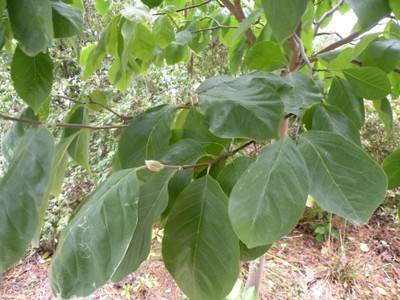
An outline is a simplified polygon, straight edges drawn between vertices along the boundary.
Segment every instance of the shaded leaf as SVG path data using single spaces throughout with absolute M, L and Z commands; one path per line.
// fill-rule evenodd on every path
M 171 22 L 167 16 L 159 16 L 155 21 L 152 29 L 152 33 L 155 41 L 161 48 L 164 48 L 168 46 L 171 42 L 175 40 L 175 33 L 174 29 L 171 24 Z
M 378 113 L 379 118 L 383 123 L 385 126 L 385 130 L 388 135 L 390 134 L 393 128 L 393 115 L 390 103 L 385 97 L 385 99 L 373 101 L 374 108 L 375 108 Z
M 240 260 L 243 261 L 251 261 L 256 259 L 266 253 L 272 245 L 273 244 L 269 244 L 260 246 L 253 248 L 248 248 L 244 243 L 240 241 Z
M 48 188 L 52 160 L 54 149 L 54 144 L 52 136 L 48 130 L 40 126 L 40 127 L 28 130 L 20 140 L 18 149 L 14 154 L 9 166 L 8 170 L 0 182 L 0 249 L 1 253 L 0 258 L 0 274 L 4 272 L 8 267 L 15 263 L 22 257 L 35 235 L 37 228 L 40 223 L 39 216 L 39 210 Z
M 37 0 L 33 1 L 29 0 L 7 0 L 7 6 L 14 38 L 20 42 L 20 47 L 25 54 L 29 56 L 35 56 L 42 52 L 46 51 L 52 44 L 53 36 L 52 12 L 50 0 Z M 33 77 L 26 77 L 31 80 Z
M 262 71 L 272 71 L 281 68 L 287 64 L 287 60 L 284 54 L 281 49 L 280 45 L 274 42 L 270 41 L 261 41 L 253 46 L 249 51 L 246 56 L 244 62 L 252 69 Z
M 290 0 L 261 0 L 268 23 L 279 42 L 281 42 L 289 38 L 294 33 L 297 28 L 302 17 L 306 10 L 308 2 L 307 0 L 298 0 L 294 1 Z
M 292 142 L 287 136 L 275 143 L 270 145 L 261 152 L 256 162 L 252 164 L 240 178 L 232 190 L 229 201 L 229 216 L 234 229 L 241 241 L 251 248 L 272 243 L 291 231 L 303 215 L 309 187 L 309 179 L 306 165 L 302 157 Z
M 383 71 L 377 68 L 373 67 L 362 67 L 360 68 L 356 68 L 346 69 L 342 70 L 345 77 L 357 94 L 362 97 L 366 99 L 373 100 L 378 100 L 383 98 L 391 92 L 391 87 L 389 79 Z
M 314 131 L 309 131 L 300 135 L 298 147 L 306 162 L 310 176 L 310 194 L 317 202 L 320 207 L 325 210 L 339 215 L 349 220 L 353 223 L 357 225 L 365 224 L 371 216 L 374 211 L 383 200 L 386 192 L 387 182 L 386 176 L 380 167 L 358 146 L 346 139 L 334 133 Z
M 63 231 L 57 250 L 52 259 L 50 281 L 53 294 L 58 297 L 67 298 L 87 296 L 102 286 L 110 279 L 121 262 L 127 250 L 137 223 L 138 213 L 139 184 L 134 170 L 122 170 L 111 175 L 109 179 L 98 187 L 88 198 L 68 225 Z
M 356 144 L 361 146 L 360 134 L 358 130 L 352 122 L 346 116 L 340 109 L 334 106 L 328 105 L 323 105 L 316 109 L 313 115 L 312 124 L 312 130 L 331 131 L 336 133 L 342 136 L 347 138 Z
M 133 119 L 131 123 L 124 131 L 119 141 L 118 147 L 117 158 L 119 161 L 122 168 L 129 168 L 144 165 L 144 159 L 159 159 L 162 153 L 168 148 L 169 140 L 171 136 L 171 132 L 170 128 L 176 112 L 175 107 L 171 105 L 162 105 L 148 110 L 140 114 Z
M 347 81 L 339 77 L 335 76 L 332 81 L 327 100 L 328 103 L 337 107 L 347 116 L 349 120 L 353 122 L 357 129 L 359 129 L 364 125 L 365 116 L 364 103 L 362 97 L 358 96 Z
M 60 1 L 51 1 L 52 9 L 52 14 L 54 33 L 54 38 L 63 38 L 70 37 L 76 35 L 81 35 L 83 32 L 83 15 L 81 11 L 77 8 L 71 6 Z
M 221 299 L 230 292 L 239 274 L 239 241 L 232 229 L 228 216 L 226 207 L 227 197 L 214 179 L 209 176 L 205 176 L 191 183 L 180 195 L 170 214 L 164 233 L 162 252 L 165 265 L 168 270 L 184 293 L 194 300 L 207 299 Z
M 225 138 L 245 138 L 259 140 L 264 140 L 278 137 L 278 130 L 280 122 L 283 116 L 283 104 L 281 99 L 275 90 L 268 86 L 255 83 L 251 83 L 245 86 L 239 83 L 241 78 L 230 82 L 221 84 L 200 94 L 199 99 L 201 110 L 210 124 L 210 131 L 217 136 Z
M 396 188 L 400 186 L 400 149 L 398 149 L 385 158 L 382 164 L 382 167 L 385 172 L 388 179 L 388 189 L 392 189 Z
M 19 46 L 15 50 L 11 65 L 11 79 L 12 77 L 14 87 L 20 97 L 21 97 L 36 113 L 49 95 L 52 87 L 53 79 L 53 62 L 48 54 L 40 53 L 33 57 L 26 55 Z
M 367 66 L 376 67 L 382 70 L 386 73 L 391 72 L 398 64 L 400 60 L 400 40 L 392 39 L 385 39 L 381 40 L 375 41 L 369 44 L 362 56 L 363 62 L 363 66 Z

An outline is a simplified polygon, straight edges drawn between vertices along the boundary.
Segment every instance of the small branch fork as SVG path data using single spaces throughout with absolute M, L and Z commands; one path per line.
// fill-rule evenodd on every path
M 320 27 L 325 20 L 331 16 L 344 4 L 344 0 L 340 0 L 332 9 L 324 13 L 321 17 L 316 23 L 314 29 L 314 36 L 317 36 Z

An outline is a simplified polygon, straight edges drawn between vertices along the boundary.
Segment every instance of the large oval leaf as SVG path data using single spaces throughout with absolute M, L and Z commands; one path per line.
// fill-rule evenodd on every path
M 308 2 L 307 0 L 262 0 L 262 4 L 267 17 L 267 21 L 277 39 L 281 42 L 285 40 L 290 37 L 294 33 L 298 26 L 302 16 L 306 10 Z
M 136 226 L 138 216 L 137 207 L 139 195 L 139 184 L 134 170 L 123 170 L 113 174 L 109 179 L 98 187 L 88 198 L 62 233 L 60 242 L 52 260 L 50 281 L 53 294 L 58 297 L 67 298 L 87 296 L 107 282 L 115 272 L 126 252 Z
M 4 271 L 11 265 L 19 260 L 26 250 L 33 238 L 40 222 L 39 217 L 39 210 L 48 188 L 54 145 L 53 139 L 49 131 L 43 127 L 38 128 L 27 131 L 18 143 L 18 149 L 14 154 L 6 174 L 0 181 L 0 247 L 1 251 L 0 260 L 0 274 Z
M 44 53 L 40 53 L 33 57 L 27 55 L 22 51 L 20 47 L 16 47 L 11 65 L 11 79 L 12 77 L 14 87 L 20 97 L 37 113 L 39 109 L 46 100 L 50 93 L 52 87 L 53 77 L 53 63 L 49 55 Z
M 298 147 L 306 162 L 310 175 L 310 194 L 324 210 L 337 214 L 349 220 L 357 225 L 365 224 L 379 204 L 383 201 L 386 192 L 387 184 L 387 179 L 382 169 L 359 147 L 350 141 L 334 133 L 314 131 L 310 131 L 302 134 L 299 139 Z
M 388 178 L 388 189 L 392 189 L 397 187 L 400 186 L 400 149 L 398 149 L 392 153 L 383 160 L 382 166 Z
M 280 97 L 276 91 L 270 87 L 256 82 L 249 82 L 249 84 L 240 84 L 240 79 L 235 81 L 227 82 L 221 84 L 200 94 L 200 107 L 204 115 L 210 124 L 210 131 L 217 136 L 227 138 L 245 138 L 257 140 L 266 140 L 278 137 L 278 129 L 283 116 L 283 104 Z
M 376 23 L 381 19 L 390 13 L 391 11 L 388 0 L 365 0 L 361 1 L 357 0 L 346 0 L 347 4 L 353 9 L 358 18 L 358 21 L 362 29 L 366 29 L 372 25 Z
M 230 292 L 239 274 L 239 241 L 232 229 L 228 216 L 226 204 L 228 199 L 216 181 L 207 175 L 191 183 L 180 195 L 171 213 L 165 228 L 162 251 L 165 265 L 168 270 L 184 293 L 194 300 L 213 299 L 221 299 Z
M 342 69 L 342 71 L 345 77 L 358 95 L 366 99 L 373 100 L 379 100 L 385 97 L 391 92 L 391 85 L 389 80 L 386 74 L 381 70 L 377 68 L 373 67 L 363 67 L 359 68 Z
M 229 216 L 235 231 L 241 240 L 250 248 L 271 243 L 277 240 L 291 231 L 303 215 L 309 187 L 308 171 L 304 160 L 290 139 L 286 137 L 276 143 L 269 146 L 260 154 L 256 162 L 252 164 L 240 178 L 231 193 L 229 203 Z
M 77 8 L 71 6 L 61 1 L 52 1 L 52 13 L 54 33 L 54 38 L 63 38 L 70 37 L 76 35 L 81 35 L 83 32 L 83 15 L 81 11 Z
M 328 103 L 337 107 L 353 122 L 357 129 L 359 129 L 363 126 L 365 117 L 364 103 L 362 97 L 358 96 L 347 81 L 339 77 L 335 76 L 332 81 L 328 96 Z
M 252 69 L 262 71 L 271 71 L 279 69 L 287 64 L 287 60 L 282 50 L 280 45 L 274 42 L 270 41 L 261 41 L 253 46 L 246 55 L 245 59 L 245 63 Z
M 38 0 L 34 1 L 26 0 L 7 0 L 7 6 L 12 29 L 14 37 L 20 42 L 20 46 L 27 55 L 34 56 L 50 47 L 52 43 L 53 35 L 52 13 L 50 0 Z M 27 77 L 31 81 L 33 77 Z
M 397 66 L 400 59 L 400 41 L 395 39 L 386 39 L 382 40 L 375 41 L 368 45 L 362 57 L 364 66 L 369 66 L 376 67 L 382 70 L 386 73 L 390 72 Z
M 175 107 L 171 105 L 163 105 L 148 110 L 134 118 L 132 122 L 124 131 L 120 139 L 118 147 L 117 158 L 122 168 L 129 168 L 144 165 L 144 159 L 158 159 L 163 152 L 168 148 L 168 143 L 171 136 L 171 130 L 170 128 L 176 112 Z

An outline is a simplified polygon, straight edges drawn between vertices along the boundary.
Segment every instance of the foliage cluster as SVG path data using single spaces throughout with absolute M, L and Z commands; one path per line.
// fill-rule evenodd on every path
M 3 16 L 0 34 L 1 46 L 12 53 L 10 74 L 15 91 L 28 106 L 19 117 L 1 114 L 2 119 L 16 121 L 1 142 L 6 171 L 0 182 L 0 248 L 0 273 L 19 259 L 31 242 L 36 245 L 49 198 L 59 196 L 69 157 L 91 175 L 94 156 L 99 158 L 95 165 L 103 167 L 112 162 L 113 174 L 104 177 L 71 218 L 63 232 L 51 265 L 51 284 L 54 295 L 63 298 L 88 295 L 110 280 L 119 281 L 139 267 L 149 254 L 153 223 L 159 220 L 164 228 L 162 252 L 165 265 L 183 291 L 192 299 L 222 299 L 231 291 L 239 274 L 239 260 L 252 260 L 264 254 L 273 242 L 290 232 L 302 216 L 307 199 L 314 199 L 323 210 L 340 215 L 356 225 L 365 224 L 384 198 L 387 189 L 400 186 L 399 149 L 383 160 L 383 169 L 363 151 L 360 130 L 365 122 L 365 103 L 370 100 L 389 133 L 393 127 L 391 103 L 400 95 L 400 6 L 395 0 L 335 0 L 315 1 L 265 0 L 246 2 L 225 0 L 217 1 L 144 1 L 118 8 L 107 1 L 95 0 L 95 8 L 107 21 L 98 42 L 89 43 L 81 51 L 74 37 L 84 33 L 83 0 L 52 1 L 0 0 L 0 11 Z M 132 82 L 132 78 L 155 68 L 186 62 L 192 68 L 193 53 L 200 53 L 215 41 L 228 48 L 229 71 L 239 76 L 216 75 L 203 81 L 193 95 L 187 87 L 181 88 L 175 78 L 159 75 L 155 79 Z M 314 42 L 335 11 L 343 12 L 354 10 L 359 20 L 351 35 L 315 51 Z M 161 79 L 167 78 L 171 100 L 166 103 L 164 95 L 140 95 L 149 108 L 136 115 L 129 114 L 134 100 L 116 101 L 116 91 L 97 72 L 106 73 L 110 83 L 122 92 L 138 93 L 142 89 L 131 90 L 137 84 L 152 85 L 157 92 Z M 57 61 L 54 45 L 72 48 L 76 59 Z M 118 141 L 116 150 L 90 148 L 90 141 L 114 140 Z M 99 125 L 97 118 L 99 109 L 113 113 L 108 125 Z M 54 97 L 67 111 L 51 117 Z M 383 18 L 388 23 L 382 32 L 367 33 Z M 52 95 L 53 83 L 66 89 L 66 95 Z M 289 119 L 297 123 L 297 128 L 289 137 L 287 130 Z M 78 61 L 84 67 L 81 81 L 72 76 L 79 72 Z M 65 75 L 65 80 L 53 80 L 58 71 Z M 113 134 L 100 134 L 98 130 L 115 130 Z M 68 43 L 55 44 L 54 39 L 67 39 Z M 360 37 L 355 46 L 349 44 Z

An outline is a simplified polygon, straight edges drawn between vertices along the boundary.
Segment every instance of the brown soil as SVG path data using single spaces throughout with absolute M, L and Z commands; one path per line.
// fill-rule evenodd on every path
M 275 243 L 265 256 L 265 260 L 260 291 L 260 299 L 396 299 L 400 299 L 400 234 L 398 220 L 394 222 L 395 216 L 383 208 L 379 208 L 367 226 L 359 227 L 343 223 L 339 218 L 334 219 L 335 228 L 340 232 L 340 239 L 329 239 L 321 244 L 317 242 L 308 223 L 304 221 L 288 236 Z M 140 269 L 119 283 L 110 283 L 86 299 L 185 299 L 184 295 L 175 284 L 172 278 L 165 269 L 161 261 L 159 240 L 154 239 L 154 248 L 147 262 L 142 265 Z M 48 281 L 48 270 L 50 259 L 43 253 L 32 251 L 19 263 L 5 273 L 0 283 L 0 299 L 52 299 Z M 243 264 L 243 281 L 247 272 L 248 264 Z

